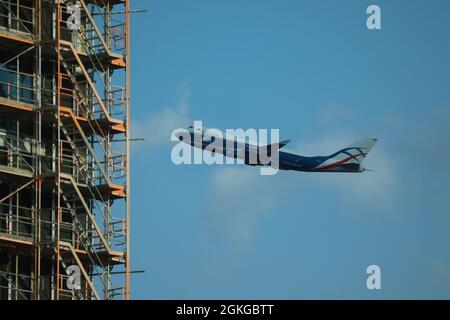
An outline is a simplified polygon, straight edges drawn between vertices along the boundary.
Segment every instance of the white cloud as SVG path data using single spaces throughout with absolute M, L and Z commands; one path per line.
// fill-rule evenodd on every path
M 176 105 L 172 107 L 165 108 L 156 113 L 152 114 L 147 118 L 143 119 L 139 119 L 133 123 L 133 136 L 138 137 L 144 137 L 145 139 L 144 145 L 148 147 L 154 147 L 169 144 L 172 131 L 177 128 L 185 127 L 191 122 L 192 122 L 188 114 L 189 108 L 188 99 L 190 94 L 190 90 L 183 86 L 180 96 Z
M 205 190 L 205 195 L 203 201 L 203 213 L 208 222 L 234 246 L 238 248 L 245 248 L 252 240 L 257 228 L 258 223 L 263 216 L 269 213 L 286 200 L 292 200 L 301 207 L 299 199 L 302 195 L 297 193 L 301 185 L 321 190 L 325 193 L 337 194 L 345 204 L 353 206 L 357 204 L 361 209 L 365 205 L 390 205 L 397 194 L 399 184 L 395 158 L 385 148 L 384 142 L 380 140 L 375 146 L 364 163 L 367 168 L 376 170 L 374 172 L 354 173 L 322 173 L 280 172 L 274 176 L 261 176 L 259 168 L 239 165 L 229 166 L 215 166 Z M 139 131 L 146 136 L 149 146 L 156 146 L 167 142 L 173 129 L 186 126 L 191 121 L 188 115 L 189 108 L 188 103 L 189 90 L 184 89 L 176 106 L 170 108 L 166 108 L 144 120 L 138 123 Z M 296 151 L 305 156 L 328 155 L 351 144 L 362 137 L 356 137 L 340 126 L 337 130 L 329 129 L 328 133 L 316 139 L 301 140 Z M 339 115 L 345 113 L 345 109 L 334 107 L 324 111 Z
M 258 168 L 240 166 L 239 165 L 225 167 L 217 167 L 212 176 L 211 183 L 205 195 L 204 206 L 204 212 L 206 219 L 224 235 L 227 240 L 232 242 L 236 247 L 244 247 L 251 241 L 257 224 L 259 219 L 270 211 L 281 199 L 283 195 L 283 190 L 287 188 L 280 176 L 260 176 Z
M 303 202 L 298 200 L 303 196 L 298 193 L 300 185 L 307 185 L 311 188 L 322 189 L 324 193 L 337 193 L 344 203 L 353 207 L 356 203 L 361 209 L 365 205 L 389 206 L 396 195 L 397 181 L 393 160 L 381 145 L 376 145 L 366 160 L 366 166 L 376 170 L 375 172 L 354 173 L 326 173 L 280 172 L 274 176 L 260 176 L 258 168 L 245 166 L 216 167 L 214 171 L 204 199 L 204 213 L 209 222 L 221 232 L 234 246 L 241 248 L 247 246 L 251 241 L 258 223 L 263 216 L 269 213 L 281 203 L 295 199 L 300 210 Z M 344 134 L 331 134 L 319 139 L 308 141 L 302 141 L 299 153 L 307 155 L 328 155 L 353 143 L 356 139 Z M 360 213 L 365 213 L 363 208 Z

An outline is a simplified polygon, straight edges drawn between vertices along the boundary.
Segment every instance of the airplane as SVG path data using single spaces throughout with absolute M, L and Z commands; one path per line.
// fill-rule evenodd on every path
M 364 138 L 347 147 L 342 149 L 327 156 L 315 156 L 309 157 L 303 156 L 293 151 L 282 150 L 291 140 L 286 140 L 273 144 L 260 146 L 252 143 L 239 141 L 233 137 L 224 136 L 221 140 L 216 141 L 217 135 L 209 133 L 207 129 L 190 126 L 189 128 L 175 130 L 174 134 L 177 139 L 192 146 L 205 150 L 210 145 L 214 142 L 214 152 L 239 159 L 243 159 L 245 164 L 255 166 L 260 166 L 269 165 L 280 170 L 288 170 L 308 172 L 341 172 L 358 173 L 370 170 L 363 167 L 362 163 L 370 151 L 377 141 L 377 138 Z M 261 161 L 261 155 L 267 155 L 270 159 L 271 163 Z M 278 163 L 272 163 L 276 157 L 271 157 L 278 151 Z M 252 153 L 256 161 L 250 161 Z M 232 146 L 231 151 L 228 146 Z

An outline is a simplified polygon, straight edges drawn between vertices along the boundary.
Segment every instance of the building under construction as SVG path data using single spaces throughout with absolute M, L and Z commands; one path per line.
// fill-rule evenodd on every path
M 0 0 L 0 299 L 129 299 L 129 282 L 130 199 L 129 186 L 129 95 L 130 91 L 129 46 L 129 0 Z

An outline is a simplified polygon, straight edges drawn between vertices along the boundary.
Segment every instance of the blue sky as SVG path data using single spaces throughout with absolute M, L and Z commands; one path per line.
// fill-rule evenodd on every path
M 154 0 L 131 2 L 134 9 L 147 9 L 148 13 L 134 14 L 132 23 L 132 130 L 135 137 L 145 137 L 145 142 L 136 142 L 132 149 L 132 269 L 146 269 L 145 273 L 132 276 L 132 297 L 138 299 L 207 299 L 224 298 L 309 299 L 450 298 L 450 197 L 449 141 L 450 97 L 450 52 L 448 16 L 450 5 L 449 1 L 331 1 L 289 1 Z M 380 140 L 366 160 L 366 166 L 376 171 L 358 175 L 281 172 L 275 176 L 260 176 L 257 168 L 240 166 L 174 165 L 170 160 L 171 130 L 191 124 L 200 119 L 205 126 L 219 128 L 280 128 L 280 139 L 292 139 L 290 147 L 307 154 L 329 154 L 365 136 L 374 136 Z M 371 4 L 379 4 L 382 14 L 382 30 L 370 31 L 366 28 L 366 8 Z M 381 266 L 382 290 L 366 289 L 366 267 L 373 264 Z

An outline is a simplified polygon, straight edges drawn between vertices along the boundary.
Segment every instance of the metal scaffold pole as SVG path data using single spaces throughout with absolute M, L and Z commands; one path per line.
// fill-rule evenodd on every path
M 130 15 L 129 0 L 126 0 L 126 5 L 125 9 L 126 15 L 126 92 L 127 90 L 126 99 L 126 152 L 127 156 L 126 163 L 126 218 L 127 222 L 126 229 L 126 240 L 127 244 L 126 251 L 126 299 L 129 300 L 130 290 L 130 214 L 131 210 L 130 197 L 130 138 L 130 87 L 131 83 L 130 74 L 130 28 Z

